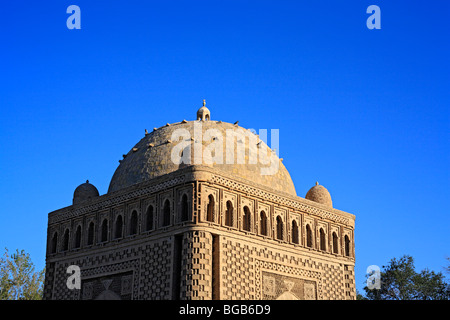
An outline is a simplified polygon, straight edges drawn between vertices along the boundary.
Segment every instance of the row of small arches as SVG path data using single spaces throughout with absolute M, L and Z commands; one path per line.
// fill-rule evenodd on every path
M 155 216 L 154 208 L 151 204 L 147 208 L 143 225 L 143 232 L 154 230 Z M 167 198 L 163 205 L 160 226 L 165 227 L 171 225 L 171 202 Z M 114 221 L 114 226 L 112 236 L 113 239 L 120 239 L 124 237 L 124 225 L 123 216 L 119 214 Z M 129 219 L 128 228 L 128 236 L 132 236 L 138 234 L 138 214 L 136 210 L 133 210 Z M 252 226 L 251 211 L 248 206 L 243 206 L 242 231 L 252 231 Z M 183 194 L 180 205 L 180 222 L 189 221 L 189 213 L 188 198 L 186 194 Z M 284 224 L 283 219 L 278 215 L 275 222 L 276 226 L 275 230 L 274 238 L 281 241 L 286 240 Z M 269 236 L 268 223 L 268 218 L 266 213 L 263 209 L 259 214 L 259 234 L 265 236 Z M 102 243 L 109 240 L 109 218 L 104 218 L 100 224 L 99 237 L 99 242 Z M 214 214 L 215 210 L 215 203 L 213 195 L 209 195 L 206 211 L 206 220 L 209 222 L 216 222 Z M 231 201 L 226 201 L 225 226 L 234 227 L 234 209 Z M 95 232 L 95 223 L 92 221 L 88 224 L 87 233 L 86 245 L 90 246 L 94 244 Z M 295 244 L 299 244 L 299 227 L 296 220 L 292 220 L 291 225 L 291 242 Z M 81 225 L 78 225 L 75 231 L 72 248 L 77 249 L 81 247 L 82 231 Z M 61 251 L 65 251 L 69 250 L 70 238 L 70 232 L 68 227 L 64 232 L 61 247 Z M 306 247 L 314 248 L 313 233 L 309 223 L 306 226 Z M 326 234 L 322 227 L 319 230 L 319 249 L 325 251 L 327 250 Z M 332 253 L 339 254 L 339 238 L 335 231 L 332 234 Z M 58 232 L 54 232 L 51 240 L 50 249 L 50 253 L 56 253 L 58 246 Z M 344 237 L 344 252 L 345 256 L 350 256 L 350 239 L 346 234 Z
M 124 237 L 124 217 L 120 214 L 118 214 L 114 222 L 113 235 L 112 239 L 119 239 Z M 154 229 L 154 216 L 155 212 L 153 205 L 149 205 L 146 211 L 145 219 L 143 227 L 143 231 L 150 231 Z M 167 198 L 163 204 L 161 227 L 169 226 L 171 222 L 171 203 Z M 136 210 L 133 210 L 129 219 L 128 228 L 128 236 L 137 235 L 139 226 L 138 219 L 138 214 Z M 104 218 L 100 224 L 99 237 L 99 242 L 105 242 L 109 240 L 109 218 Z M 189 218 L 189 210 L 187 196 L 185 193 L 181 200 L 181 221 L 187 221 Z M 90 246 L 94 244 L 95 232 L 95 225 L 93 221 L 91 221 L 88 226 L 87 231 L 86 246 Z M 81 248 L 82 232 L 81 225 L 78 225 L 75 230 L 73 241 L 72 249 L 76 249 Z M 70 249 L 70 233 L 69 228 L 66 228 L 63 235 L 61 246 L 61 251 L 66 251 Z M 56 253 L 58 250 L 58 233 L 56 230 L 51 238 L 50 249 L 50 253 Z
M 243 206 L 242 226 L 242 230 L 250 232 L 252 231 L 251 220 L 251 209 L 247 206 Z M 211 222 L 215 222 L 215 201 L 213 195 L 209 195 L 206 210 L 206 221 Z M 263 209 L 259 214 L 259 228 L 258 233 L 264 236 L 268 236 L 268 220 L 266 212 Z M 284 229 L 284 222 L 280 215 L 277 215 L 275 223 L 276 225 L 274 237 L 278 240 L 285 240 Z M 226 203 L 225 218 L 225 226 L 233 227 L 234 223 L 233 206 L 232 202 L 228 200 Z M 299 227 L 296 220 L 292 220 L 291 225 L 291 242 L 295 244 L 299 244 Z M 326 234 L 323 228 L 319 228 L 319 249 L 323 251 L 327 250 Z M 310 248 L 314 248 L 313 235 L 312 229 L 308 223 L 306 226 L 306 246 Z M 339 238 L 336 232 L 332 232 L 332 253 L 339 254 Z M 344 237 L 344 256 L 350 256 L 350 239 L 347 234 Z

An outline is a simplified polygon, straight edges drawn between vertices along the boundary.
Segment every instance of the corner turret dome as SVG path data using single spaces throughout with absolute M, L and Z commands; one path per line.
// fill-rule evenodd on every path
M 331 196 L 328 190 L 323 186 L 316 182 L 316 185 L 311 188 L 307 193 L 305 197 L 306 199 L 320 203 L 332 208 L 332 201 Z
M 89 179 L 85 181 L 87 182 L 80 185 L 75 189 L 73 199 L 73 204 L 77 204 L 85 201 L 99 196 L 99 192 L 95 186 L 89 183 Z

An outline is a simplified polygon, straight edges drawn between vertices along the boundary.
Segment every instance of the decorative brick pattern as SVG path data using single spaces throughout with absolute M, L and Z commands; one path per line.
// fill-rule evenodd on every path
M 222 284 L 223 289 L 221 293 L 221 299 L 228 300 L 240 300 L 255 299 L 255 282 L 254 259 L 251 255 L 251 250 L 252 250 L 248 244 L 228 240 L 222 242 L 221 258 L 223 275 Z
M 345 265 L 344 268 L 344 290 L 345 298 L 343 299 L 352 300 L 356 299 L 355 284 L 354 270 L 354 266 L 349 265 Z
M 139 294 L 136 299 L 146 300 L 171 299 L 171 286 L 170 288 L 172 259 L 171 250 L 171 244 L 167 239 L 160 241 L 151 243 L 142 248 L 141 261 L 141 267 L 139 273 L 139 278 L 135 281 L 139 281 Z
M 289 194 L 272 192 L 216 173 L 192 172 L 184 168 L 185 176 L 177 172 L 129 188 L 50 213 L 49 217 L 46 272 L 44 288 L 44 299 L 139 299 L 143 300 L 168 299 L 208 300 L 216 299 L 355 299 L 354 266 L 354 222 L 349 214 L 341 214 L 338 210 L 326 208 L 301 198 L 296 199 Z M 71 263 L 81 267 L 82 290 L 69 290 L 66 285 L 68 275 L 65 270 Z M 186 222 L 180 219 L 181 197 L 184 193 L 188 195 L 189 218 Z M 137 212 L 140 223 L 136 234 L 129 235 L 129 218 L 133 209 Z M 161 225 L 161 214 L 166 198 L 170 201 L 170 225 Z M 214 196 L 214 221 L 205 221 L 208 195 Z M 124 217 L 123 236 L 114 240 L 115 222 L 119 214 Z M 251 211 L 250 231 L 241 230 L 244 206 Z M 232 226 L 225 226 L 226 201 L 232 202 L 233 212 Z M 153 207 L 154 218 L 152 230 L 146 230 L 146 212 L 150 203 Z M 73 248 L 75 231 L 80 225 L 83 237 L 80 248 Z M 306 224 L 311 226 L 313 243 L 311 248 L 307 247 L 305 237 Z M 263 209 L 266 215 L 267 235 L 261 235 L 260 213 Z M 93 243 L 87 246 L 88 226 L 92 221 L 95 227 Z M 297 222 L 299 243 L 292 243 L 292 220 Z M 100 241 L 103 219 L 107 219 L 107 241 Z M 54 232 L 58 232 L 57 253 L 50 252 Z M 278 215 L 281 219 L 283 236 L 281 240 L 276 238 Z M 69 233 L 69 248 L 63 252 L 63 234 L 67 229 Z M 320 250 L 320 229 L 324 229 L 325 241 L 325 250 Z M 338 253 L 333 253 L 332 232 L 337 235 Z M 343 239 L 345 235 L 350 240 L 347 251 Z
M 246 244 L 246 242 L 227 238 L 223 242 L 221 253 L 221 260 L 224 266 L 221 270 L 225 272 L 222 278 L 222 299 L 275 299 L 284 293 L 289 292 L 299 299 L 311 298 L 313 293 L 315 299 L 354 299 L 354 276 L 350 272 L 346 278 L 342 264 L 328 262 L 310 258 L 301 254 L 286 254 L 281 250 L 273 250 L 262 246 Z M 293 282 L 294 282 L 295 291 L 288 291 L 285 282 Z M 265 289 L 270 290 L 271 280 L 275 291 L 266 293 Z M 314 284 L 314 291 L 309 290 L 313 287 L 306 285 L 307 289 L 304 289 L 305 284 Z M 269 278 L 264 279 L 264 273 Z M 305 296 L 306 290 L 310 295 Z M 286 298 L 290 295 L 286 295 L 281 298 Z M 345 285 L 348 288 L 344 291 Z
M 350 225 L 350 220 L 347 218 L 328 211 L 323 209 L 317 208 L 283 196 L 274 194 L 256 187 L 254 187 L 217 175 L 213 175 L 210 182 L 221 185 L 225 186 L 225 187 L 241 191 L 256 197 L 272 201 L 304 212 L 309 213 L 346 225 Z
M 183 261 L 181 274 L 182 274 L 183 283 L 181 291 L 181 295 L 184 299 L 191 300 L 212 300 L 212 237 L 210 233 L 201 231 L 192 231 L 184 234 L 183 243 Z
M 113 196 L 107 194 L 103 200 L 103 196 L 93 201 L 93 203 L 84 206 L 72 208 L 66 208 L 55 211 L 49 214 L 49 224 L 57 223 L 69 219 L 82 215 L 86 213 L 96 211 L 106 207 L 110 207 L 121 203 L 159 191 L 163 190 L 184 182 L 184 176 L 182 176 L 157 184 L 148 186 L 141 189 L 137 189 L 130 192 L 120 193 Z M 132 187 L 129 189 L 136 189 Z

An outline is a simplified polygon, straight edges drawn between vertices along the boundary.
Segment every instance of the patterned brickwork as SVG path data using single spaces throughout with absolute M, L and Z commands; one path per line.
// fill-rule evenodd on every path
M 43 299 L 46 300 L 51 300 L 52 298 L 52 293 L 53 285 L 55 274 L 55 263 L 48 263 L 46 264 L 45 273 L 44 287 L 43 294 Z
M 342 264 L 323 261 L 317 258 L 313 259 L 301 254 L 286 254 L 281 250 L 271 249 L 258 245 L 253 245 L 233 238 L 221 239 L 222 243 L 221 261 L 223 265 L 222 272 L 221 299 L 275 299 L 288 292 L 299 299 L 353 299 L 353 295 L 345 292 L 354 292 L 354 283 L 350 283 L 353 279 L 350 272 L 347 281 L 349 289 L 344 292 L 345 273 Z M 270 286 L 271 279 L 273 279 L 273 291 L 266 293 L 265 288 Z M 290 291 L 286 289 L 291 285 L 296 289 Z M 262 275 L 266 273 L 266 281 Z M 288 294 L 281 297 L 288 298 Z
M 210 233 L 201 231 L 192 231 L 184 234 L 183 243 L 183 258 L 181 275 L 182 277 L 182 284 L 181 295 L 183 299 L 192 300 L 212 300 L 212 236 Z
M 85 299 L 97 299 L 96 295 L 87 295 L 79 290 L 71 290 L 67 288 L 66 282 L 70 274 L 66 273 L 69 264 L 80 266 L 82 287 L 96 280 L 106 281 L 111 280 L 115 286 L 120 286 L 114 292 L 124 299 L 171 299 L 171 289 L 170 285 L 171 277 L 170 271 L 172 266 L 171 243 L 167 238 L 141 246 L 134 246 L 101 254 L 88 255 L 80 259 L 62 261 L 55 264 L 48 264 L 48 269 L 46 279 L 45 299 L 71 300 Z M 117 275 L 125 274 L 131 277 L 127 280 L 118 280 Z M 125 285 L 131 289 L 125 295 L 121 285 Z
M 345 265 L 344 268 L 344 288 L 343 288 L 345 296 L 344 299 L 351 300 L 357 299 L 356 298 L 355 286 L 354 275 L 354 266 L 349 265 Z
M 58 234 L 55 252 L 48 250 L 44 294 L 44 299 L 140 299 L 144 300 L 163 299 L 191 299 L 195 300 L 228 299 L 355 299 L 354 267 L 354 219 L 352 215 L 318 205 L 306 200 L 282 193 L 273 193 L 250 183 L 246 184 L 208 171 L 200 180 L 190 180 L 193 176 L 183 176 L 178 172 L 155 179 L 154 184 L 147 182 L 114 193 L 99 197 L 95 200 L 49 213 L 47 248 L 53 248 L 53 235 Z M 82 274 L 82 290 L 69 290 L 66 285 L 68 265 L 80 265 Z M 119 238 L 114 237 L 118 212 L 124 217 L 123 236 Z M 166 199 L 170 202 L 170 220 L 168 225 L 162 225 L 163 205 Z M 181 219 L 182 204 L 181 199 L 183 194 L 188 195 L 188 220 Z M 139 215 L 135 233 L 129 235 L 130 217 L 133 210 Z M 244 230 L 242 221 L 244 208 L 250 209 L 250 230 Z M 81 247 L 73 247 L 75 231 L 80 226 L 82 230 Z M 206 212 L 211 193 L 214 201 L 212 221 L 208 221 Z M 312 245 L 308 247 L 306 241 L 306 224 L 312 227 Z M 261 234 L 260 211 L 266 214 L 266 233 Z M 93 242 L 87 243 L 89 226 L 92 221 L 95 227 Z M 293 241 L 292 220 L 297 221 L 298 243 Z M 229 226 L 226 219 L 227 203 L 231 204 L 232 220 Z M 319 229 L 325 230 L 324 249 L 319 238 Z M 281 219 L 281 240 L 277 235 L 277 217 Z M 153 207 L 153 215 L 150 219 L 146 213 L 150 203 Z M 105 241 L 102 221 L 108 221 Z M 65 244 L 64 233 L 69 232 L 68 249 Z M 151 228 L 146 227 L 148 219 L 153 222 Z M 333 232 L 337 238 L 336 247 L 333 243 Z
M 221 299 L 230 300 L 236 300 L 255 299 L 255 274 L 253 261 L 254 259 L 251 254 L 252 247 L 244 243 L 227 240 L 222 242 L 222 249 L 221 258 L 223 275 L 222 276 L 222 292 Z
M 161 241 L 150 243 L 143 248 L 141 259 L 141 264 L 139 282 L 139 295 L 137 299 L 149 300 L 164 299 L 171 299 L 171 289 L 170 285 L 171 277 L 170 271 L 172 266 L 171 243 L 166 239 Z
M 61 209 L 50 213 L 49 216 L 49 224 L 57 223 L 62 221 L 80 216 L 84 214 L 119 204 L 129 200 L 156 192 L 162 190 L 167 189 L 173 186 L 184 182 L 184 176 L 180 176 L 172 179 L 148 186 L 146 186 L 140 189 L 130 188 L 133 191 L 126 192 L 116 195 L 106 195 L 92 201 L 92 203 L 88 203 L 83 206 L 78 206 Z
M 350 219 L 344 216 L 330 212 L 330 211 L 336 209 L 326 209 L 318 208 L 316 203 L 315 206 L 307 204 L 302 201 L 294 200 L 288 195 L 284 196 L 263 190 L 263 189 L 246 184 L 223 177 L 224 176 L 213 175 L 210 181 L 213 183 L 244 192 L 253 196 L 268 200 L 306 212 L 347 225 L 351 225 L 352 223 Z
M 66 284 L 69 276 L 66 272 L 69 265 L 74 263 L 57 263 L 55 266 L 55 275 L 53 284 L 52 299 L 63 300 L 75 300 L 79 294 L 76 290 L 69 290 Z
M 284 275 L 274 272 L 270 272 L 262 271 L 261 282 L 261 298 L 264 300 L 316 300 L 317 284 L 315 281 Z
M 84 280 L 82 285 L 80 294 L 81 296 L 81 300 L 131 300 L 133 292 L 133 274 L 131 270 L 130 272 L 121 273 L 117 273 L 107 276 L 101 276 Z

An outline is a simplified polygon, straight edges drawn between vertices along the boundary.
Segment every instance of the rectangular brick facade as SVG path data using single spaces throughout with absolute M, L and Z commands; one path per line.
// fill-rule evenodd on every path
M 298 197 L 273 191 L 237 178 L 218 173 L 206 167 L 193 169 L 189 167 L 77 205 L 73 205 L 50 213 L 47 236 L 46 276 L 44 290 L 44 299 L 131 299 L 146 300 L 193 299 L 197 300 L 224 299 L 355 299 L 354 264 L 354 215 Z M 81 270 L 81 289 L 68 290 L 66 282 L 69 275 L 66 271 L 69 265 L 78 265 Z M 132 227 L 132 214 L 137 214 L 137 233 Z M 76 233 L 79 227 L 81 231 L 81 244 L 77 246 Z M 170 215 L 169 224 L 164 226 L 165 215 Z M 89 244 L 89 231 L 93 236 L 93 243 Z M 166 202 L 170 204 L 170 210 L 165 209 Z M 123 232 L 116 233 L 119 224 Z M 186 194 L 188 201 L 181 199 Z M 94 225 L 93 233 L 88 229 Z M 261 219 L 263 210 L 265 219 Z M 244 211 L 251 215 L 245 216 Z

